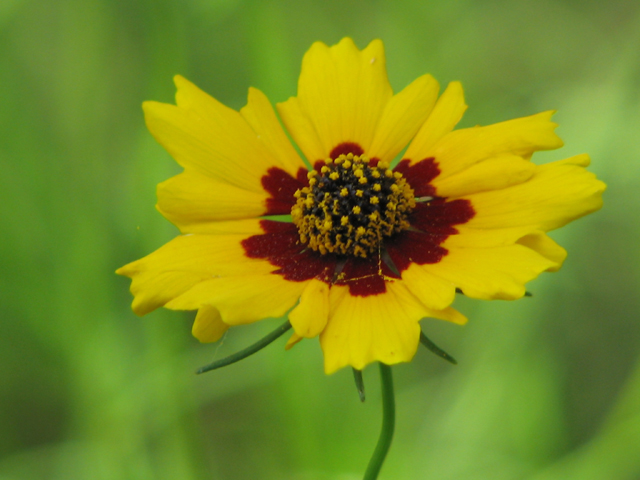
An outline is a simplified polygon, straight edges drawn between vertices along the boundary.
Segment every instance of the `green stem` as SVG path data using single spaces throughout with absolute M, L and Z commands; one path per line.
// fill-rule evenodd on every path
M 377 479 L 383 463 L 389 450 L 394 432 L 395 422 L 395 402 L 391 367 L 383 363 L 379 363 L 381 380 L 383 415 L 382 427 L 376 448 L 370 461 L 364 476 L 363 480 L 375 480 Z
M 238 352 L 229 356 L 202 367 L 196 371 L 196 375 L 213 370 L 226 366 L 241 360 L 255 353 L 273 342 L 291 328 L 290 322 L 286 321 L 285 323 L 269 334 L 257 342 Z

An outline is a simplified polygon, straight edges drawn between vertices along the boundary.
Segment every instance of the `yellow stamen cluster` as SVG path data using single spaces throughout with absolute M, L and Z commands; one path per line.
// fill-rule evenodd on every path
M 301 241 L 322 254 L 333 253 L 340 255 L 351 255 L 364 258 L 377 251 L 384 237 L 388 237 L 409 227 L 408 215 L 415 206 L 414 192 L 400 173 L 391 171 L 388 164 L 380 162 L 375 166 L 370 166 L 368 157 L 349 154 L 334 159 L 327 158 L 319 173 L 314 170 L 308 173 L 309 186 L 297 191 L 295 195 L 297 201 L 292 210 L 292 218 L 298 229 Z

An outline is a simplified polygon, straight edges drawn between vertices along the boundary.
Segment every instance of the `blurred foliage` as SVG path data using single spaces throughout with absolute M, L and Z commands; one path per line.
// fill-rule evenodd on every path
M 174 90 L 170 77 L 179 72 L 228 105 L 242 107 L 248 86 L 260 87 L 275 103 L 295 94 L 301 56 L 315 39 L 333 43 L 348 34 L 363 48 L 373 37 L 385 40 L 391 84 L 397 90 L 427 71 L 441 81 L 462 80 L 470 108 L 462 125 L 487 124 L 554 108 L 566 148 L 537 155 L 535 161 L 550 161 L 586 151 L 593 156 L 593 170 L 609 184 L 604 210 L 556 233 L 555 238 L 571 252 L 563 271 L 532 282 L 533 298 L 514 302 L 456 301 L 472 321 L 463 328 L 428 319 L 422 323 L 427 333 L 460 361 L 456 368 L 421 349 L 414 362 L 394 368 L 398 394 L 398 431 L 382 477 L 397 479 L 637 480 L 640 476 L 640 337 L 639 312 L 640 162 L 640 3 L 628 0 L 455 1 L 451 2 L 328 0 L 1 0 L 0 5 L 0 223 L 1 307 L 0 364 L 0 480 L 290 479 L 358 479 L 375 445 L 380 419 L 376 368 L 364 371 L 369 400 L 361 406 L 348 370 L 325 377 L 318 341 L 306 341 L 285 353 L 282 340 L 242 363 L 197 378 L 192 372 L 198 367 L 248 344 L 279 324 L 270 320 L 231 331 L 220 345 L 201 345 L 190 336 L 191 315 L 162 311 L 138 319 L 129 310 L 128 280 L 114 275 L 114 269 L 161 246 L 177 232 L 154 209 L 155 185 L 179 170 L 145 129 L 139 103 L 147 99 L 172 102 Z

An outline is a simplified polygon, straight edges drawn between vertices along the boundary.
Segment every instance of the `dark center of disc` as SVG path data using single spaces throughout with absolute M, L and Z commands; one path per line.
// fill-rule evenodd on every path
M 348 154 L 334 159 L 327 159 L 319 172 L 313 170 L 308 173 L 309 186 L 295 192 L 297 200 L 291 211 L 293 221 L 298 228 L 301 242 L 322 254 L 333 253 L 340 255 L 352 255 L 365 258 L 370 254 L 377 252 L 383 239 L 410 227 L 407 216 L 415 206 L 414 192 L 400 173 L 391 171 L 388 164 L 380 162 L 375 166 L 370 166 L 367 156 Z

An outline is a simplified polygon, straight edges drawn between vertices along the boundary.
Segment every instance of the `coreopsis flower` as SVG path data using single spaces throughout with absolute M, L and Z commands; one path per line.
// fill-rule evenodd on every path
M 590 160 L 586 154 L 539 166 L 531 162 L 533 152 L 562 147 L 549 111 L 492 125 L 454 130 L 466 108 L 460 83 L 452 81 L 438 99 L 439 84 L 427 74 L 394 95 L 387 78 L 382 41 L 374 41 L 361 52 L 348 37 L 332 48 L 316 42 L 304 56 L 297 95 L 276 107 L 285 130 L 263 92 L 250 88 L 247 105 L 238 112 L 226 107 L 178 75 L 176 106 L 148 101 L 143 106 L 149 131 L 185 170 L 158 186 L 158 210 L 183 233 L 150 255 L 118 269 L 118 273 L 132 278 L 133 310 L 140 316 L 160 307 L 178 310 L 198 310 L 192 332 L 201 342 L 216 342 L 229 327 L 287 314 L 295 332 L 287 345 L 319 335 L 327 374 L 348 365 L 360 370 L 375 360 L 388 365 L 411 360 L 419 344 L 421 319 L 435 318 L 463 324 L 467 319 L 451 307 L 456 291 L 477 299 L 516 299 L 525 295 L 525 284 L 543 272 L 559 269 L 567 253 L 545 233 L 600 208 L 604 184 L 584 169 Z M 289 136 L 304 156 L 299 155 Z

